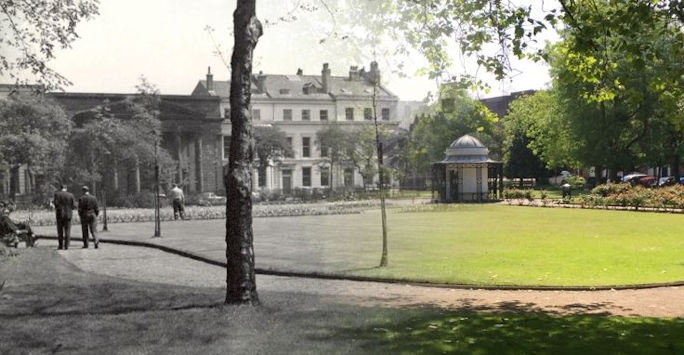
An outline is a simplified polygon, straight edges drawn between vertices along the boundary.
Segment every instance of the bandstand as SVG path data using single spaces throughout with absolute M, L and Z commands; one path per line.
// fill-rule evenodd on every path
M 447 149 L 445 159 L 439 162 L 432 163 L 433 198 L 436 191 L 438 202 L 479 202 L 502 199 L 503 175 L 503 163 L 489 158 L 489 150 L 477 139 L 469 135 L 464 135 L 453 142 Z

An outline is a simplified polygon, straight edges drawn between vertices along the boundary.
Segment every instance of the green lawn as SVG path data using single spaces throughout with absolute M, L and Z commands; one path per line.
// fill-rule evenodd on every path
M 432 281 L 463 283 L 511 285 L 617 285 L 684 280 L 684 219 L 683 215 L 554 208 L 537 208 L 495 205 L 458 205 L 438 208 L 434 212 L 396 213 L 390 215 L 390 265 L 387 269 L 356 270 L 355 274 L 399 278 L 417 278 Z
M 603 286 L 684 281 L 684 215 L 677 214 L 556 208 L 541 208 L 486 204 L 439 205 L 436 212 L 399 212 L 399 208 L 389 210 L 389 267 L 377 268 L 380 259 L 381 245 L 380 213 L 377 209 L 360 214 L 266 218 L 254 218 L 254 235 L 256 266 L 261 269 L 270 270 L 381 277 L 385 278 L 481 285 Z M 153 223 L 110 224 L 110 232 L 100 235 L 105 238 L 121 238 L 147 241 L 194 252 L 219 261 L 225 261 L 225 220 L 202 221 L 164 222 L 162 228 L 163 238 L 152 238 Z M 41 232 L 55 234 L 54 227 L 40 227 Z

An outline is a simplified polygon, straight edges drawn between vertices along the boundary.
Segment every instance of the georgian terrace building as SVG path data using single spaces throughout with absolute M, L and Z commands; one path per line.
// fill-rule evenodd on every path
M 320 75 L 304 75 L 300 69 L 293 75 L 255 73 L 252 82 L 253 125 L 273 125 L 284 131 L 292 145 L 294 155 L 279 162 L 271 162 L 264 176 L 254 172 L 254 190 L 276 190 L 288 193 L 297 188 L 327 188 L 333 180 L 336 189 L 363 187 L 361 175 L 351 165 L 336 167 L 331 173 L 316 143 L 316 133 L 328 123 L 337 123 L 349 129 L 373 124 L 372 108 L 375 80 L 381 76 L 376 62 L 372 62 L 369 70 L 352 66 L 346 76 L 332 76 L 328 65 L 324 63 Z M 209 69 L 205 80 L 200 80 L 190 95 L 161 95 L 160 118 L 162 125 L 162 145 L 178 163 L 174 179 L 182 184 L 186 192 L 223 192 L 222 177 L 227 166 L 231 131 L 229 112 L 229 99 L 230 83 L 226 81 L 214 81 Z M 123 101 L 134 94 L 84 93 L 50 93 L 77 125 L 92 117 L 97 106 L 107 105 L 114 116 L 124 118 L 130 115 Z M 153 181 L 150 172 L 130 162 L 113 163 L 105 178 L 108 191 L 129 194 L 153 189 Z M 398 128 L 397 108 L 398 98 L 381 84 L 375 90 L 379 123 L 391 130 Z M 12 175 L 7 171 L 0 173 L 2 184 L 1 195 L 29 195 L 35 190 L 21 172 Z

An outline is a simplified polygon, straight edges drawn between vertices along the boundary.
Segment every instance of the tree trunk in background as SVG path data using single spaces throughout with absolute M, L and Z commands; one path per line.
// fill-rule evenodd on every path
M 225 303 L 234 304 L 250 304 L 255 305 L 259 303 L 255 280 L 252 220 L 252 204 L 251 200 L 253 149 L 251 129 L 250 94 L 253 49 L 262 33 L 262 26 L 256 18 L 255 9 L 256 0 L 238 0 L 234 15 L 234 46 L 231 62 L 230 116 L 232 125 L 232 131 L 228 172 L 224 179 L 227 195 L 226 238 L 227 280 L 227 289 Z

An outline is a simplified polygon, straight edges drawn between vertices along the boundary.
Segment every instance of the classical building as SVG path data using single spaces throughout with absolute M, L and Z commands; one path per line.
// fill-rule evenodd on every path
M 379 123 L 392 131 L 398 127 L 397 110 L 398 98 L 384 86 L 373 84 L 381 79 L 377 63 L 372 62 L 369 70 L 351 66 L 347 76 L 333 76 L 328 65 L 324 63 L 320 75 L 306 75 L 299 69 L 295 75 L 265 74 L 259 73 L 252 76 L 252 103 L 253 125 L 275 125 L 286 134 L 295 154 L 279 162 L 271 162 L 264 175 L 254 171 L 254 190 L 280 191 L 287 194 L 296 189 L 328 188 L 333 180 L 336 189 L 344 187 L 352 189 L 364 186 L 361 176 L 351 165 L 335 166 L 332 172 L 316 142 L 316 133 L 331 122 L 349 129 L 373 124 L 373 102 L 375 101 Z M 178 163 L 174 178 L 188 193 L 209 192 L 223 193 L 222 177 L 227 166 L 231 131 L 229 98 L 230 82 L 214 80 L 209 69 L 205 79 L 199 81 L 190 95 L 161 95 L 160 118 L 162 125 L 162 145 Z M 124 118 L 132 113 L 124 101 L 136 94 L 80 93 L 48 93 L 52 98 L 60 104 L 77 125 L 94 116 L 94 108 L 106 105 L 114 116 Z M 108 191 L 116 191 L 120 194 L 130 194 L 153 189 L 154 184 L 149 171 L 132 162 L 113 162 L 105 178 Z M 19 195 L 33 192 L 26 174 L 21 168 L 12 173 L 0 172 L 2 183 L 2 195 Z M 7 85 L 3 96 L 11 94 L 11 86 Z
M 432 164 L 433 178 L 433 193 L 437 191 L 440 202 L 460 202 L 464 201 L 479 202 L 487 200 L 501 198 L 503 184 L 502 163 L 488 158 L 489 150 L 477 139 L 469 135 L 465 135 L 452 142 L 446 150 L 444 160 Z
M 300 69 L 293 75 L 259 73 L 254 75 L 252 85 L 252 113 L 254 125 L 271 125 L 277 127 L 286 134 L 295 154 L 270 166 L 263 175 L 255 172 L 255 190 L 279 190 L 286 194 L 297 188 L 330 188 L 330 180 L 335 184 L 334 189 L 363 187 L 362 177 L 353 167 L 342 165 L 331 171 L 324 155 L 316 143 L 316 132 L 332 122 L 349 129 L 373 124 L 373 97 L 375 96 L 378 122 L 392 131 L 398 127 L 397 111 L 398 97 L 381 84 L 375 87 L 374 83 L 380 79 L 380 72 L 376 62 L 371 62 L 369 71 L 352 65 L 347 76 L 333 76 L 327 63 L 323 65 L 320 75 L 307 75 Z M 223 138 L 223 165 L 227 164 L 231 127 L 229 118 L 230 106 L 229 101 L 230 81 L 215 81 L 209 69 L 205 79 L 198 82 L 192 93 L 192 97 L 220 97 L 222 123 L 220 132 Z

